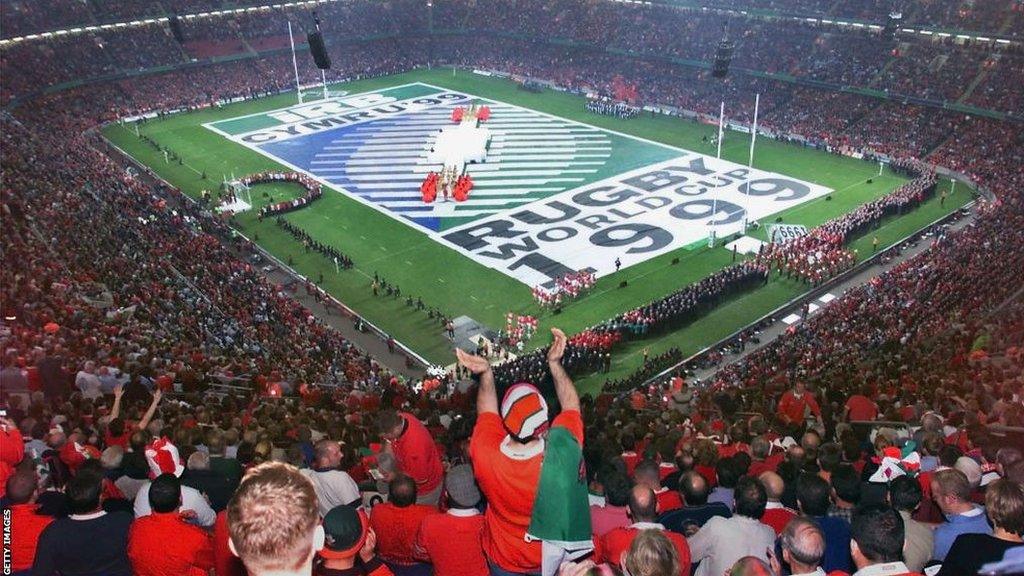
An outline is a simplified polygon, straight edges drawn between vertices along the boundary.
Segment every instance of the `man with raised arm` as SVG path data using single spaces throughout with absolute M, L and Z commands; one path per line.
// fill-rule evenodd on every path
M 572 559 L 591 549 L 587 487 L 582 458 L 583 428 L 578 393 L 561 363 L 568 339 L 560 329 L 552 328 L 553 342 L 547 353 L 547 362 L 562 411 L 550 423 L 547 403 L 538 389 L 530 383 L 518 383 L 508 388 L 499 406 L 493 373 L 487 359 L 457 350 L 458 361 L 479 378 L 477 405 L 478 418 L 471 439 L 470 450 L 475 476 L 488 501 L 483 538 L 483 547 L 492 575 L 554 574 L 563 559 Z
M 151 421 L 162 398 L 162 391 L 158 388 L 154 391 L 150 405 L 140 420 L 136 423 L 129 422 L 121 418 L 121 407 L 124 388 L 121 384 L 113 388 L 115 398 L 105 436 L 105 442 L 107 446 L 117 445 L 128 451 L 131 435 L 137 430 L 145 430 Z

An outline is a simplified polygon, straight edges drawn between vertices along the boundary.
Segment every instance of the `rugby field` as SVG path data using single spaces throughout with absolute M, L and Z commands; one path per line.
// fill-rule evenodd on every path
M 732 254 L 721 246 L 706 248 L 707 222 L 716 221 L 723 236 L 739 229 L 743 219 L 813 226 L 890 191 L 904 179 L 876 165 L 759 138 L 753 172 L 746 169 L 749 138 L 729 131 L 719 160 L 703 137 L 714 135 L 714 127 L 659 115 L 625 120 L 586 113 L 583 98 L 559 92 L 529 93 L 500 78 L 435 69 L 333 86 L 331 99 L 299 106 L 293 93 L 139 123 L 139 132 L 180 155 L 183 163 L 165 162 L 162 154 L 138 138 L 133 127 L 112 124 L 104 130 L 110 140 L 192 196 L 216 187 L 224 177 L 271 169 L 292 169 L 306 172 L 327 186 L 324 197 L 312 206 L 286 215 L 289 221 L 353 257 L 356 269 L 335 273 L 333 263 L 315 253 L 308 253 L 269 219 L 259 222 L 251 212 L 236 218 L 241 231 L 312 279 L 323 273 L 325 287 L 345 303 L 431 361 L 448 364 L 451 351 L 436 322 L 403 305 L 407 293 L 453 316 L 467 315 L 497 330 L 508 311 L 538 315 L 543 329 L 554 324 L 573 332 L 671 292 L 732 262 Z M 475 183 L 468 202 L 422 204 L 418 185 L 433 166 L 427 159 L 437 131 L 451 124 L 451 109 L 472 104 L 489 106 L 491 142 L 486 161 L 467 165 Z M 769 285 L 725 303 L 701 321 L 674 334 L 625 347 L 615 356 L 613 378 L 640 365 L 639 350 L 647 345 L 652 355 L 673 345 L 691 353 L 799 294 L 803 284 L 773 280 Z M 600 281 L 590 295 L 565 307 L 558 317 L 542 312 L 533 302 L 529 287 L 546 283 L 565 270 L 596 270 Z M 876 233 L 884 247 L 968 201 L 968 193 L 958 190 L 941 208 L 935 200 L 904 217 L 886 221 Z M 402 288 L 403 299 L 374 298 L 369 287 L 375 273 Z M 253 187 L 256 206 L 295 193 L 285 186 Z M 861 238 L 853 247 L 869 254 L 871 238 Z M 614 272 L 615 258 L 622 260 L 623 270 Z M 545 344 L 543 335 L 528 345 Z

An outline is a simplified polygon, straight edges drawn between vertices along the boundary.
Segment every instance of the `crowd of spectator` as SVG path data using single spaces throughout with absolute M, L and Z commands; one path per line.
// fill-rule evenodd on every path
M 844 86 L 875 89 L 899 96 L 926 98 L 939 102 L 953 102 L 967 95 L 967 102 L 1021 115 L 1018 85 L 1022 82 L 1019 48 L 990 42 L 968 41 L 938 36 L 904 35 L 894 39 L 878 31 L 841 29 L 803 21 L 731 16 L 663 5 L 640 8 L 625 3 L 546 0 L 510 9 L 507 0 L 489 0 L 478 2 L 453 1 L 437 3 L 433 20 L 447 31 L 460 31 L 459 36 L 441 35 L 421 53 L 408 44 L 425 40 L 427 12 L 418 2 L 330 2 L 317 7 L 334 62 L 346 60 L 355 40 L 386 37 L 400 38 L 410 53 L 442 61 L 459 57 L 459 44 L 475 44 L 464 35 L 529 39 L 544 43 L 560 38 L 594 51 L 627 51 L 670 68 L 685 68 L 675 73 L 690 76 L 701 75 L 701 69 L 668 63 L 671 57 L 692 63 L 712 61 L 724 18 L 728 22 L 736 44 L 733 67 Z M 306 6 L 183 19 L 184 46 L 177 43 L 165 23 L 37 39 L 4 47 L 1 54 L 8 72 L 3 101 L 55 84 L 164 66 L 181 66 L 194 59 L 202 61 L 229 55 L 255 56 L 255 51 L 287 52 L 289 20 L 299 40 L 312 28 L 312 7 Z M 638 75 L 628 68 L 623 74 L 606 74 L 606 82 L 625 78 L 634 94 Z M 610 85 L 601 93 L 617 97 L 618 91 Z M 693 83 L 683 83 L 674 90 L 692 90 Z M 715 88 L 715 97 L 720 99 L 722 88 Z M 304 67 L 310 67 L 309 58 L 303 57 Z M 980 78 L 977 87 L 968 79 Z
M 166 16 L 202 13 L 255 6 L 266 6 L 264 12 L 271 10 L 272 4 L 255 0 L 167 0 L 157 3 L 140 3 L 122 0 L 108 2 L 69 0 L 48 0 L 42 1 L 4 0 L 3 38 L 53 30 Z M 901 11 L 901 23 L 977 32 L 1005 32 L 1015 36 L 1024 11 L 1015 0 L 997 0 L 989 2 L 974 3 L 947 0 L 904 6 Z M 730 10 L 766 10 L 787 16 L 809 16 L 819 18 L 852 18 L 883 24 L 887 21 L 892 7 L 889 3 L 873 0 L 846 2 L 839 5 L 823 0 L 716 0 L 702 4 L 709 7 Z M 463 7 L 458 3 L 438 2 L 437 11 L 445 16 L 464 16 Z M 598 5 L 592 9 L 587 24 L 605 23 L 597 20 L 615 9 Z M 412 2 L 402 5 L 407 12 L 418 8 Z M 323 10 L 331 10 L 331 2 L 318 6 Z M 564 15 L 554 11 L 555 17 L 564 21 Z M 596 39 L 598 32 L 589 32 Z

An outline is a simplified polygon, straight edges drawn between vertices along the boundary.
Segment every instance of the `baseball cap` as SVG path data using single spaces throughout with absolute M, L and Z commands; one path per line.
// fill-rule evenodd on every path
M 524 440 L 535 436 L 548 426 L 548 406 L 543 396 L 534 385 L 526 383 L 518 383 L 508 389 L 500 406 L 500 415 L 507 430 L 513 437 Z
M 325 535 L 325 546 L 317 553 L 322 557 L 328 559 L 344 559 L 353 557 L 361 550 L 365 542 L 368 531 L 368 520 L 364 512 L 347 505 L 338 505 L 324 516 L 322 524 Z
M 466 507 L 472 507 L 477 505 L 482 497 L 475 480 L 471 465 L 467 464 L 463 464 L 454 467 L 448 472 L 445 482 L 445 487 L 449 497 L 455 501 L 458 505 Z

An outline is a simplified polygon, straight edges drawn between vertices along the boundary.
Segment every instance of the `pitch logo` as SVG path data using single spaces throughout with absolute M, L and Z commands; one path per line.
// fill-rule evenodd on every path
M 325 185 L 417 229 L 474 260 L 531 286 L 544 285 L 567 272 L 589 269 L 600 275 L 613 272 L 616 258 L 626 267 L 706 239 L 709 224 L 715 225 L 720 236 L 740 228 L 744 219 L 758 220 L 831 192 L 825 187 L 746 167 L 716 158 L 463 92 L 417 83 L 213 123 L 207 127 L 294 170 L 304 171 Z M 465 165 L 474 185 L 468 201 L 423 203 L 420 186 L 427 174 L 442 167 L 432 150 L 441 131 L 452 126 L 452 110 L 472 104 L 489 106 L 491 114 L 486 124 L 490 138 L 484 159 Z

